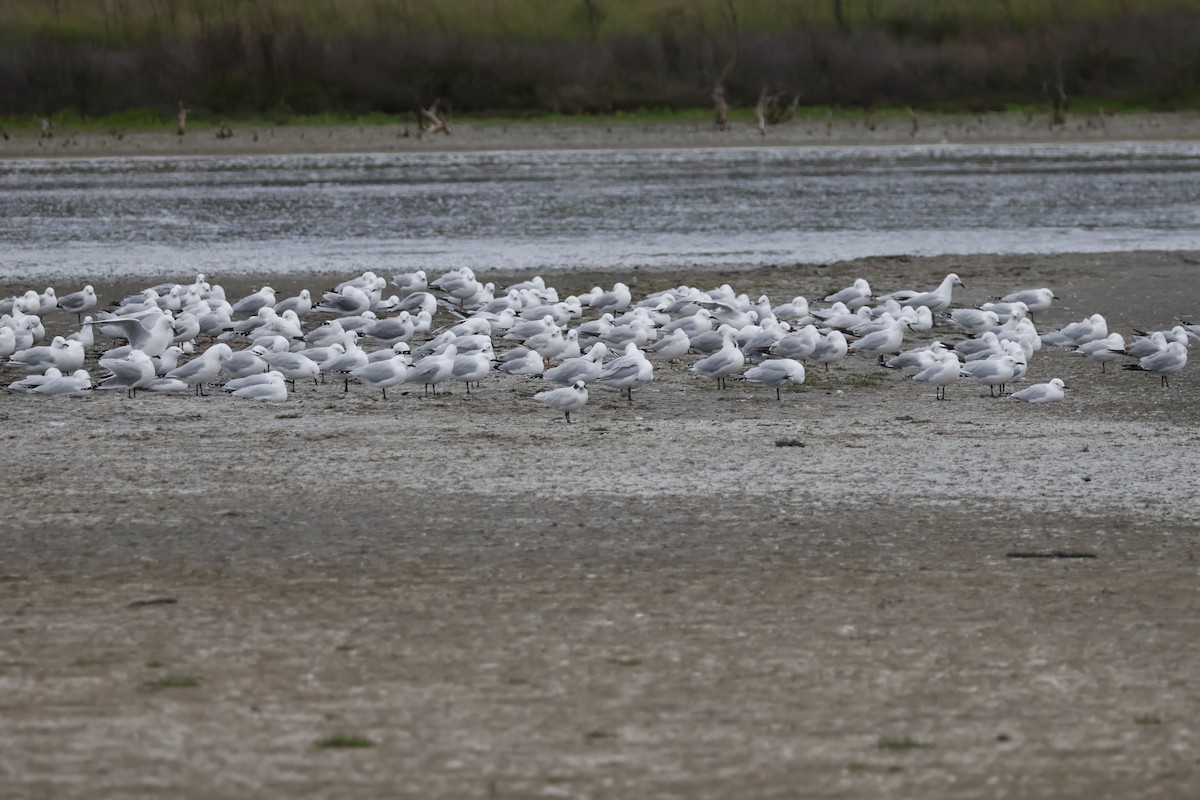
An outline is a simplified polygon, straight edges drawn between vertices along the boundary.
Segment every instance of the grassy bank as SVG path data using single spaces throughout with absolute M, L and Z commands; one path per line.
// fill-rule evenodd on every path
M 610 114 L 651 108 L 674 112 L 709 106 L 712 87 L 721 82 L 731 107 L 752 109 L 763 90 L 806 106 L 974 111 L 1049 105 L 1054 99 L 1088 97 L 1096 105 L 1172 110 L 1197 106 L 1200 92 L 1200 8 L 1167 0 L 974 0 L 713 0 L 625 2 L 621 0 L 443 0 L 437 3 L 372 0 L 243 1 L 197 0 L 186 5 L 160 0 L 95 3 L 90 0 L 0 1 L 0 113 L 16 116 L 74 115 L 82 119 L 127 114 L 129 128 L 143 120 L 170 119 L 181 99 L 197 114 L 277 120 L 330 115 L 344 119 L 411 113 L 435 101 L 457 114 Z

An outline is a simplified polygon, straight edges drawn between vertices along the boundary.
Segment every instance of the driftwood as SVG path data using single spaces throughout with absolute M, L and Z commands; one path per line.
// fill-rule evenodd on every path
M 728 120 L 728 106 L 725 97 L 726 92 L 724 82 L 735 65 L 735 60 L 730 60 L 716 80 L 710 93 L 714 106 L 714 118 L 716 129 L 722 131 L 727 130 Z
M 789 120 L 793 117 L 802 93 L 796 93 L 791 96 L 790 103 L 785 103 L 786 91 L 771 94 L 765 85 L 761 91 L 755 108 L 756 122 L 760 135 L 766 135 L 766 126 L 779 124 Z
M 186 125 L 187 117 L 191 110 L 185 106 L 182 100 L 179 100 L 177 108 L 177 136 L 183 136 L 186 132 Z
M 1068 98 L 1065 92 L 1062 70 L 1061 58 L 1055 60 L 1054 85 L 1052 89 L 1047 82 L 1043 82 L 1043 91 L 1047 96 L 1051 105 L 1051 114 L 1048 127 L 1064 126 L 1066 122 L 1066 112 L 1068 105 Z
M 443 133 L 446 135 L 451 135 L 451 128 L 445 116 L 439 114 L 438 107 L 441 100 L 437 100 L 429 109 L 420 109 L 419 117 L 421 122 L 421 132 L 424 134 L 430 134 Z

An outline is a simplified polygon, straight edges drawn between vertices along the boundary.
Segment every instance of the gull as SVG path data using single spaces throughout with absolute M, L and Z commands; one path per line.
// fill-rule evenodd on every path
M 172 345 L 165 350 L 162 354 L 151 358 L 157 376 L 164 376 L 169 372 L 179 366 L 178 361 L 180 356 L 184 355 L 184 350 L 180 347 L 176 345 Z
M 997 327 L 1002 323 L 999 316 L 995 311 L 970 308 L 959 308 L 947 313 L 943 313 L 941 317 L 970 334 L 977 335 Z
M 17 339 L 15 330 L 0 323 L 0 358 L 4 358 L 11 355 L 17 351 Z
M 1168 331 L 1155 331 L 1136 338 L 1125 350 L 1125 354 L 1138 359 L 1159 352 L 1165 348 L 1169 341 L 1176 341 L 1185 346 L 1189 345 L 1187 329 L 1182 326 L 1176 326 Z
M 738 331 L 731 326 L 722 324 L 715 330 L 710 330 L 689 339 L 689 350 L 706 355 L 710 355 L 720 350 L 723 346 L 727 335 L 736 335 Z
M 536 320 L 548 315 L 553 319 L 557 326 L 566 326 L 571 320 L 580 315 L 581 311 L 576 299 L 575 304 L 564 302 L 549 304 L 543 304 L 526 307 L 518 313 L 519 317 L 526 320 Z
M 1108 334 L 1106 319 L 1099 313 L 1092 315 L 1088 318 L 1065 326 L 1059 330 L 1041 334 L 1040 338 L 1043 344 L 1058 346 L 1077 345 L 1106 338 Z
M 553 329 L 558 329 L 552 315 L 544 315 L 536 320 L 528 320 L 514 324 L 503 337 L 505 340 L 523 342 L 530 337 L 548 332 Z
M 40 300 L 37 292 L 33 290 L 29 290 L 20 296 L 11 296 L 0 300 L 0 314 L 6 315 L 12 314 L 16 311 L 25 314 L 30 314 L 35 312 L 40 306 Z
M 299 379 L 310 378 L 317 384 L 320 372 L 319 365 L 304 352 L 266 352 L 261 355 L 262 360 L 266 363 L 268 370 L 282 374 L 291 385 L 292 390 L 295 391 L 295 381 Z
M 359 315 L 371 309 L 373 302 L 370 296 L 360 288 L 352 285 L 348 285 L 338 292 L 324 292 L 323 301 L 314 307 L 313 311 L 337 314 L 343 316 Z
M 7 385 L 8 390 L 24 393 L 29 393 L 35 388 L 50 381 L 63 377 L 61 371 L 56 368 L 51 367 L 45 373 L 31 375 L 23 379 L 11 383 Z
M 848 346 L 844 334 L 840 331 L 835 330 L 818 340 L 811 356 L 814 361 L 824 365 L 825 371 L 829 371 L 829 365 L 843 360 L 848 352 Z
M 791 358 L 781 358 L 766 361 L 747 370 L 741 378 L 746 381 L 760 383 L 776 388 L 777 400 L 781 400 L 781 386 L 789 381 L 801 385 L 805 379 L 805 371 L 803 365 Z
M 563 387 L 536 393 L 534 399 L 553 409 L 564 412 L 567 424 L 570 424 L 570 412 L 580 410 L 588 401 L 588 391 L 584 381 L 578 380 L 568 387 Z
M 989 385 L 990 396 L 995 397 L 995 388 L 999 386 L 1003 395 L 1003 386 L 1013 380 L 1017 373 L 1018 363 L 1012 355 L 1005 355 L 994 358 L 969 362 L 959 367 L 961 377 L 967 378 L 978 383 Z
M 592 299 L 591 306 L 598 313 L 618 312 L 628 308 L 632 301 L 632 296 L 629 288 L 624 282 L 617 282 L 611 291 L 604 292 Z
M 657 332 L 651 323 L 644 319 L 633 319 L 628 324 L 616 325 L 601 339 L 612 348 L 623 347 L 631 343 L 637 348 L 657 339 Z
M 772 310 L 773 315 L 780 321 L 795 321 L 808 316 L 810 312 L 808 301 L 804 296 L 795 296 L 788 302 L 775 307 Z
M 47 287 L 44 292 L 38 295 L 38 310 L 31 312 L 39 316 L 43 316 L 54 310 L 58 304 L 58 300 L 55 290 L 51 287 Z
M 663 326 L 662 333 L 669 333 L 678 328 L 682 328 L 688 336 L 692 339 L 713 329 L 714 324 L 711 312 L 704 308 L 700 308 L 694 314 L 674 320 Z
M 524 355 L 512 358 L 497 365 L 497 369 L 510 375 L 522 375 L 526 376 L 537 375 L 542 375 L 545 370 L 545 363 L 541 356 L 534 350 L 525 349 Z
M 935 312 L 949 307 L 952 301 L 952 291 L 955 286 L 964 286 L 957 273 L 948 273 L 936 289 L 928 292 L 919 292 L 912 290 L 904 290 L 881 296 L 880 300 L 894 299 L 901 303 L 915 307 L 924 306 Z
M 941 354 L 947 352 L 947 348 L 939 341 L 935 340 L 930 345 L 907 350 L 886 361 L 883 366 L 893 369 L 923 371 L 941 360 Z
M 68 294 L 58 299 L 58 307 L 69 313 L 77 313 L 77 320 L 82 318 L 83 313 L 96 307 L 98 300 L 93 286 L 87 285 L 80 291 Z
M 283 402 L 287 400 L 288 391 L 283 374 L 276 372 L 267 372 L 265 381 L 234 390 L 232 395 L 241 399 L 257 400 L 273 402 Z
M 849 310 L 854 310 L 867 304 L 871 297 L 871 291 L 868 281 L 862 278 L 857 278 L 851 286 L 823 298 L 824 302 L 831 303 L 843 303 Z
M 881 360 L 883 355 L 889 353 L 898 353 L 903 343 L 905 333 L 909 328 L 908 323 L 900 320 L 892 320 L 887 328 L 866 335 L 848 346 L 848 352 L 856 352 L 879 356 Z
M 276 303 L 275 290 L 267 285 L 257 291 L 241 299 L 232 305 L 231 310 L 232 314 L 254 315 L 260 308 L 268 305 L 273 307 Z
M 430 355 L 413 364 L 406 377 L 405 382 L 413 384 L 422 384 L 427 394 L 432 386 L 433 394 L 437 394 L 437 384 L 451 378 L 458 348 L 453 344 L 449 344 L 441 354 Z
M 1170 341 L 1163 350 L 1141 358 L 1137 365 L 1126 365 L 1122 369 L 1141 371 L 1145 371 L 1160 376 L 1162 387 L 1169 387 L 1169 375 L 1180 371 L 1186 366 L 1188 350 L 1186 346 L 1176 341 Z
M 277 313 L 282 314 L 286 311 L 293 311 L 297 316 L 304 317 L 313 311 L 313 305 L 310 291 L 307 289 L 302 289 L 298 295 L 287 298 L 276 303 L 273 308 Z
M 379 388 L 382 392 L 382 396 L 386 401 L 386 389 L 405 382 L 409 370 L 408 356 L 401 354 L 397 354 L 384 361 L 369 362 L 349 370 L 347 374 L 356 378 L 365 385 L 372 388 Z
M 475 382 L 478 388 L 483 378 L 491 372 L 492 366 L 491 350 L 480 350 L 475 352 L 459 353 L 455 356 L 451 373 L 451 379 L 465 383 L 466 391 L 469 395 L 471 383 Z
M 943 349 L 935 355 L 936 361 L 914 375 L 910 376 L 912 380 L 936 386 L 936 399 L 942 401 L 946 399 L 946 387 L 960 377 L 960 363 L 957 356 L 951 351 Z
M 334 356 L 318 364 L 319 372 L 330 374 L 334 373 L 347 374 L 370 363 L 367 354 L 357 345 L 356 336 L 352 335 L 345 345 L 345 350 L 342 354 Z M 349 380 L 347 376 L 344 380 L 344 392 L 348 392 L 348 384 Z
M 172 321 L 173 332 L 172 343 L 191 342 L 201 333 L 201 327 L 199 319 L 195 314 L 189 311 L 181 311 Z
M 1048 382 L 1032 385 L 1009 396 L 1013 399 L 1030 403 L 1042 403 L 1057 402 L 1063 400 L 1065 396 L 1064 392 L 1069 389 L 1061 379 L 1055 378 Z
M 79 369 L 68 375 L 63 375 L 46 381 L 32 388 L 30 392 L 49 396 L 81 396 L 93 387 L 90 375 L 86 370 Z
M 594 382 L 599 376 L 603 368 L 603 358 L 608 352 L 607 346 L 602 342 L 598 342 L 588 349 L 587 354 L 578 357 L 565 360 L 558 365 L 544 372 L 544 378 L 560 385 L 567 386 L 581 380 L 587 383 Z
M 1104 339 L 1084 343 L 1071 348 L 1075 352 L 1101 363 L 1102 373 L 1106 371 L 1106 363 L 1114 361 L 1126 355 L 1124 338 L 1120 333 L 1114 332 Z
M 55 336 L 50 345 L 33 347 L 14 353 L 10 356 L 9 363 L 29 373 L 44 373 L 49 367 L 55 367 L 65 374 L 80 369 L 83 365 L 85 352 L 82 343 L 68 340 L 61 336 Z
M 417 292 L 426 291 L 428 287 L 427 276 L 425 270 L 418 270 L 413 272 L 394 275 L 391 284 L 397 288 L 403 296 L 407 296 Z
M 637 347 L 634 342 L 626 344 L 622 355 L 605 365 L 596 381 L 614 388 L 627 390 L 629 402 L 632 402 L 632 391 L 634 386 L 647 385 L 653 381 L 653 365 Z
M 124 358 L 101 358 L 98 364 L 112 374 L 94 387 L 103 390 L 120 389 L 127 391 L 129 397 L 134 397 L 137 389 L 146 387 L 157 378 L 150 356 L 140 350 L 133 350 Z
M 581 336 L 597 338 L 603 338 L 614 328 L 614 317 L 612 313 L 606 312 L 596 319 L 581 324 L 577 329 Z
M 206 350 L 198 357 L 168 372 L 164 377 L 179 380 L 196 387 L 197 396 L 205 396 L 204 385 L 215 380 L 222 367 L 223 362 L 234 354 L 228 344 L 222 342 L 212 346 Z
M 463 268 L 445 273 L 437 279 L 429 283 L 430 287 L 438 288 L 450 296 L 459 300 L 459 306 L 460 310 L 464 308 L 465 300 L 475 295 L 480 286 L 472 270 L 468 266 Z
M 544 364 L 548 366 L 551 359 L 563 351 L 566 346 L 561 330 L 555 325 L 549 331 L 529 337 L 524 342 L 524 346 L 535 351 L 543 358 Z
M 800 360 L 804 360 L 812 355 L 820 338 L 820 333 L 814 325 L 809 324 L 785 336 L 776 343 L 771 352 L 778 356 Z
M 395 310 L 400 311 L 407 311 L 411 314 L 415 314 L 421 312 L 426 312 L 431 315 L 436 311 L 438 306 L 436 297 L 432 294 L 426 291 L 420 291 L 412 294 L 403 299 Z
M 1003 302 L 993 301 L 984 303 L 978 306 L 977 309 L 983 311 L 991 311 L 997 315 L 1001 323 L 1005 323 L 1014 317 L 1018 318 L 1023 318 L 1028 316 L 1028 307 L 1023 302 Z
M 173 319 L 170 315 L 156 312 L 154 319 L 140 320 L 136 318 L 120 317 L 101 320 L 102 331 L 112 328 L 128 341 L 128 345 L 108 352 L 106 356 L 122 357 L 133 350 L 143 351 L 149 357 L 160 355 L 173 343 L 174 337 Z
M 726 388 L 725 378 L 741 370 L 745 362 L 745 358 L 741 350 L 737 347 L 733 335 L 726 333 L 722 348 L 715 353 L 698 361 L 690 367 L 690 371 L 717 380 L 719 389 Z
M 1003 303 L 1023 303 L 1026 307 L 1027 312 L 1031 315 L 1049 309 L 1053 301 L 1057 298 L 1050 288 L 1040 288 L 1017 290 L 998 298 L 992 298 Z
M 143 388 L 147 391 L 156 392 L 181 392 L 190 390 L 188 384 L 180 380 L 161 377 L 157 377 Z
M 687 354 L 690 347 L 690 340 L 685 331 L 681 329 L 676 329 L 666 336 L 647 347 L 647 352 L 666 359 L 672 360 L 680 358 Z
M 268 367 L 262 356 L 266 352 L 265 348 L 255 346 L 247 350 L 236 351 L 223 359 L 223 367 L 226 374 L 231 378 L 239 378 L 266 372 Z

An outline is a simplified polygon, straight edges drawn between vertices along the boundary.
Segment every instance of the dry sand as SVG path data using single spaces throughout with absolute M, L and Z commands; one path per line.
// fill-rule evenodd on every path
M 67 127 L 44 139 L 35 130 L 12 131 L 0 143 L 0 159 L 99 156 L 176 156 L 348 152 L 413 153 L 464 150 L 503 150 L 541 148 L 607 148 L 843 145 L 1188 140 L 1200 139 L 1200 113 L 1069 114 L 1064 125 L 1050 125 L 1047 114 L 995 113 L 972 115 L 919 115 L 916 130 L 908 117 L 841 116 L 829 119 L 824 113 L 807 112 L 788 122 L 768 128 L 764 136 L 751 124 L 736 122 L 721 132 L 708 122 L 686 123 L 631 119 L 549 122 L 499 121 L 454 123 L 452 135 L 422 135 L 411 121 L 400 119 L 395 125 L 353 125 L 331 126 L 235 124 L 231 138 L 217 139 L 214 124 L 196 121 L 184 136 L 176 136 L 173 122 L 157 132 L 84 132 Z
M 1157 379 L 1049 349 L 1033 359 L 1030 381 L 1061 377 L 1074 389 L 1063 404 L 1033 407 L 952 385 L 948 402 L 859 356 L 783 394 L 737 384 L 722 392 L 677 364 L 659 364 L 654 384 L 627 400 L 601 387 L 571 425 L 530 398 L 538 382 L 497 376 L 468 396 L 458 386 L 435 397 L 305 385 L 286 405 L 118 392 L 62 401 L 0 393 L 6 506 L 0 527 L 0 796 L 7 798 L 482 797 L 1193 797 L 1200 791 L 1197 570 L 1199 412 L 1196 371 L 1191 365 L 1164 390 Z M 1169 327 L 1175 315 L 1200 312 L 1199 253 L 871 259 L 843 264 L 696 275 L 635 273 L 635 295 L 683 282 L 813 298 L 866 276 L 878 290 L 933 284 L 952 268 L 966 281 L 956 300 L 966 305 L 1016 287 L 1051 285 L 1061 298 L 1043 328 L 1102 311 L 1115 329 Z M 546 276 L 569 292 L 631 276 L 567 274 Z M 281 292 L 328 287 L 335 276 L 270 277 Z M 338 732 L 370 738 L 371 749 L 318 748 L 317 742 Z M 1013 559 L 1009 552 L 1094 554 L 1088 559 Z M 138 287 L 96 284 L 105 301 Z M 258 287 L 242 279 L 226 285 L 232 297 Z

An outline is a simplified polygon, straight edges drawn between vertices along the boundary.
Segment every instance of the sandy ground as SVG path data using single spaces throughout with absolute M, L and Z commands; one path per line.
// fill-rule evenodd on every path
M 601 387 L 571 425 L 530 398 L 539 382 L 496 375 L 477 392 L 390 393 L 387 400 L 361 386 L 303 386 L 287 404 L 257 404 L 229 398 L 108 394 L 59 400 L 0 393 L 5 510 L 0 524 L 0 795 L 7 798 L 476 797 L 1194 797 L 1200 790 L 1195 664 L 1200 663 L 1198 380 L 1191 365 L 1164 390 L 1157 379 L 1051 349 L 1034 357 L 1030 381 L 1061 377 L 1073 388 L 1066 402 L 1035 408 L 957 384 L 946 401 L 859 356 L 783 394 L 737 384 L 722 392 L 677 364 L 658 364 L 655 383 L 629 401 Z M 751 295 L 818 297 L 864 276 L 879 290 L 935 284 L 951 268 L 963 277 L 962 306 L 1017 287 L 1051 285 L 1062 299 L 1039 323 L 1053 327 L 1099 311 L 1124 333 L 1200 312 L 1200 253 L 893 259 L 692 276 L 641 272 L 633 277 L 635 295 L 684 282 L 708 286 L 727 281 Z M 546 276 L 568 292 L 630 276 L 567 274 Z M 331 285 L 335 275 L 270 279 L 282 293 Z M 339 733 L 369 738 L 372 748 L 320 748 L 317 742 Z M 1089 553 L 1088 559 L 1008 558 L 1011 552 Z M 105 301 L 138 287 L 96 284 Z M 242 279 L 225 284 L 233 297 L 258 287 Z
M 917 115 L 915 126 L 909 117 L 841 116 L 829 119 L 825 113 L 806 112 L 761 134 L 754 125 L 738 121 L 722 132 L 709 123 L 682 123 L 632 119 L 549 123 L 513 121 L 455 122 L 451 135 L 422 135 L 411 121 L 399 118 L 395 125 L 304 126 L 235 125 L 231 138 L 217 139 L 215 123 L 193 122 L 184 136 L 177 136 L 173 122 L 158 132 L 85 132 L 66 127 L 43 139 L 37 130 L 12 130 L 0 143 L 0 159 L 140 155 L 217 155 L 349 152 L 387 152 L 414 153 L 436 151 L 548 148 L 723 147 L 752 146 L 911 144 L 984 142 L 1028 142 L 1186 140 L 1200 138 L 1200 113 L 1070 114 L 1063 125 L 1050 125 L 1046 114 L 996 113 L 973 115 Z

